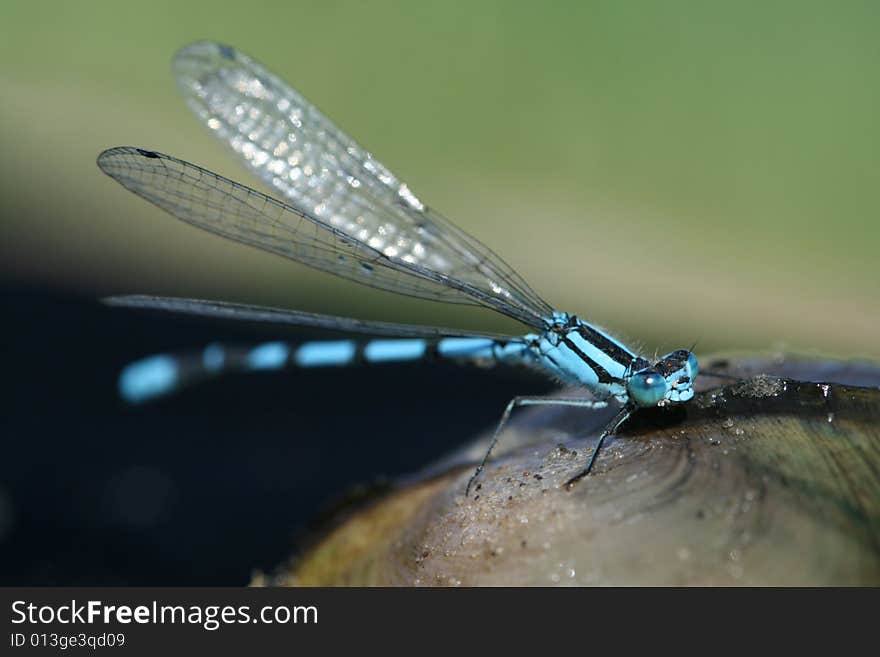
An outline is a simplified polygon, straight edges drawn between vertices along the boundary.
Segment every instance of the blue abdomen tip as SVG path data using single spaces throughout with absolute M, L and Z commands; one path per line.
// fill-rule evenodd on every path
M 166 355 L 158 355 L 135 362 L 125 367 L 119 376 L 118 387 L 120 395 L 127 401 L 131 403 L 140 403 L 173 391 L 179 380 L 178 364 L 173 357 Z

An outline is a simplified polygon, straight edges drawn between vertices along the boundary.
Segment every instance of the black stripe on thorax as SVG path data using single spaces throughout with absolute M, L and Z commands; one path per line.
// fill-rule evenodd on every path
M 590 343 L 594 345 L 604 353 L 625 368 L 630 366 L 635 359 L 635 355 L 610 340 L 605 336 L 585 324 L 577 324 L 576 329 L 580 336 Z
M 577 345 L 570 340 L 566 334 L 561 335 L 562 341 L 568 348 L 578 355 L 578 357 L 594 371 L 600 383 L 610 384 L 616 381 L 605 368 L 600 365 L 577 347 Z

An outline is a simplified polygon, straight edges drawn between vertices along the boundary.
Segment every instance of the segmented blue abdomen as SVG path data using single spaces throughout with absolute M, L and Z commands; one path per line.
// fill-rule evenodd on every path
M 458 360 L 481 363 L 521 364 L 530 362 L 534 358 L 525 339 L 502 341 L 481 337 L 449 337 L 431 340 L 419 338 L 356 340 L 331 340 L 311 341 L 295 344 L 279 341 L 269 342 L 246 348 L 211 344 L 198 353 L 178 355 L 161 354 L 137 361 L 125 367 L 119 378 L 119 392 L 129 402 L 138 403 L 173 392 L 189 384 L 228 372 L 276 370 L 294 368 L 337 367 L 356 365 L 414 361 L 433 358 Z

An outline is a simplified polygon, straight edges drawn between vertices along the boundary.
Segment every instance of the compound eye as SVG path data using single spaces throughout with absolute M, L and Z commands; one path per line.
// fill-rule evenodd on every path
M 640 406 L 654 406 L 664 399 L 667 391 L 667 381 L 655 370 L 642 370 L 632 376 L 627 385 L 627 390 L 630 397 L 634 402 Z
M 693 353 L 688 352 L 688 354 L 686 367 L 691 381 L 695 379 L 699 371 L 697 360 Z

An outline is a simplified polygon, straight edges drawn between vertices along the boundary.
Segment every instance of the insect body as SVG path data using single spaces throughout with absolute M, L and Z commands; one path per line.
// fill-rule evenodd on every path
M 108 303 L 244 320 L 317 327 L 372 336 L 364 339 L 307 342 L 296 346 L 276 341 L 244 350 L 212 345 L 189 357 L 154 356 L 129 365 L 120 376 L 120 392 L 135 403 L 167 393 L 198 379 L 228 371 L 328 366 L 415 360 L 431 357 L 528 365 L 565 383 L 590 390 L 594 399 L 514 398 L 504 412 L 491 445 L 467 489 L 482 470 L 512 410 L 517 406 L 547 404 L 600 408 L 616 401 L 622 408 L 601 435 L 584 470 L 570 480 L 570 484 L 589 472 L 602 444 L 637 408 L 688 402 L 699 366 L 691 350 L 679 349 L 651 364 L 609 335 L 574 316 L 555 311 L 499 256 L 430 208 L 375 158 L 341 131 L 291 87 L 249 57 L 229 47 L 203 41 L 182 49 L 174 59 L 174 73 L 188 104 L 204 124 L 239 155 L 256 174 L 286 200 L 281 201 L 182 160 L 143 148 L 115 147 L 100 154 L 97 165 L 120 184 L 179 219 L 209 231 L 367 285 L 425 299 L 489 307 L 532 328 L 523 337 L 467 334 L 451 329 L 383 323 L 213 301 L 141 296 L 111 297 Z

